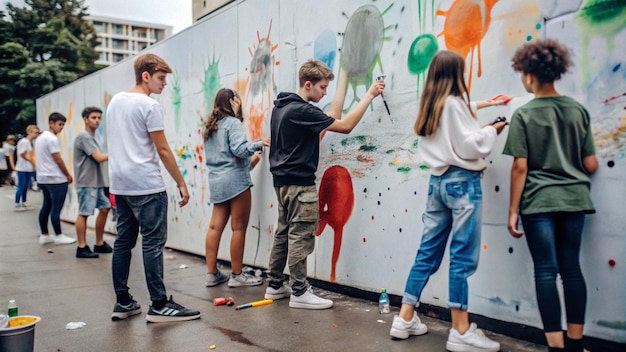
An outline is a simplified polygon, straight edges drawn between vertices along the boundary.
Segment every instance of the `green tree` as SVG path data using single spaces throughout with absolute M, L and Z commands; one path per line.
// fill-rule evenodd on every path
M 8 133 L 24 131 L 26 125 L 36 122 L 36 107 L 35 102 L 37 98 L 96 70 L 95 62 L 97 55 L 95 48 L 98 43 L 96 29 L 84 18 L 88 15 L 84 0 L 25 0 L 26 6 L 16 7 L 10 3 L 6 3 L 6 12 L 0 10 L 0 137 L 4 138 Z

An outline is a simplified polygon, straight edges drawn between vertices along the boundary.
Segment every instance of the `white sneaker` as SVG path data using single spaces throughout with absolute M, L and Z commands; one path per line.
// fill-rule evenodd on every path
M 267 287 L 266 292 L 264 297 L 265 299 L 278 300 L 284 298 L 290 297 L 292 295 L 292 291 L 291 287 L 290 287 L 284 283 L 282 284 L 284 285 L 277 289 L 275 289 L 270 286 Z
M 64 234 L 60 234 L 54 237 L 54 242 L 56 245 L 60 245 L 71 244 L 76 242 L 76 240 L 77 239 L 66 236 Z
M 446 346 L 447 351 L 460 352 L 496 352 L 500 350 L 500 344 L 486 337 L 483 331 L 477 328 L 476 323 L 471 323 L 470 328 L 462 336 L 456 329 L 450 329 L 450 331 Z
M 398 315 L 394 316 L 394 317 L 390 333 L 391 336 L 400 339 L 407 339 L 411 335 L 422 335 L 428 332 L 428 329 L 426 325 L 422 323 L 415 312 L 412 321 L 407 321 L 403 319 Z
M 26 209 L 28 209 L 26 210 L 32 209 L 32 205 L 31 205 L 27 203 L 22 203 L 21 206 Z
M 25 211 L 28 210 L 21 205 L 22 204 L 16 203 L 14 207 L 14 211 L 21 212 L 21 211 Z
M 239 275 L 235 275 L 231 273 L 230 278 L 228 282 L 228 286 L 230 287 L 253 286 L 257 286 L 262 284 L 262 280 L 251 274 L 247 272 L 243 272 Z
M 55 238 L 54 236 L 46 235 L 40 235 L 39 238 L 39 244 L 44 244 L 53 243 L 55 242 Z
M 294 308 L 319 310 L 320 309 L 327 309 L 333 307 L 333 301 L 316 296 L 312 291 L 312 287 L 309 287 L 305 292 L 305 293 L 299 296 L 291 295 L 290 300 L 289 307 Z

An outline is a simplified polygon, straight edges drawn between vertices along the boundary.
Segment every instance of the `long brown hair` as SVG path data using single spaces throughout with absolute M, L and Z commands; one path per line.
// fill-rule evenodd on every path
M 433 58 L 430 64 L 424 88 L 421 95 L 418 114 L 414 127 L 414 132 L 420 136 L 428 136 L 436 132 L 438 127 L 445 103 L 448 96 L 466 97 L 465 102 L 472 116 L 475 118 L 475 114 L 471 109 L 469 105 L 469 93 L 463 77 L 465 66 L 464 59 L 459 55 L 451 51 L 440 51 Z
M 222 88 L 217 93 L 214 100 L 214 107 L 212 111 L 209 115 L 205 123 L 204 136 L 205 140 L 215 131 L 218 129 L 217 122 L 225 117 L 234 117 L 243 122 L 242 110 L 241 105 L 237 114 L 233 110 L 229 99 L 233 99 L 238 96 L 233 90 L 226 88 Z

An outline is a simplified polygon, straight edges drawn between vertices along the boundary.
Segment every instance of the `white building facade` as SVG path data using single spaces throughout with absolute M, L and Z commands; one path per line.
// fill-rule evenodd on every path
M 102 65 L 111 65 L 130 57 L 164 39 L 171 36 L 173 28 L 172 26 L 114 18 L 97 16 L 90 16 L 86 19 L 91 22 L 96 30 L 99 40 L 99 44 L 96 49 L 100 56 L 95 63 Z

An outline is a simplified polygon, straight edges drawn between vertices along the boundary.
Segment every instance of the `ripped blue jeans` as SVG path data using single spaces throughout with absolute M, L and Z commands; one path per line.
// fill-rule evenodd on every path
M 450 167 L 442 176 L 430 176 L 427 206 L 422 218 L 423 222 L 423 232 L 420 246 L 408 277 L 402 303 L 418 306 L 420 296 L 428 281 L 429 277 L 439 269 L 445 250 L 448 238 L 451 235 L 450 252 L 449 289 L 449 307 L 464 310 L 468 310 L 468 285 L 467 280 L 476 270 L 478 263 L 481 238 L 481 224 L 482 206 L 481 171 L 471 171 L 456 167 Z

